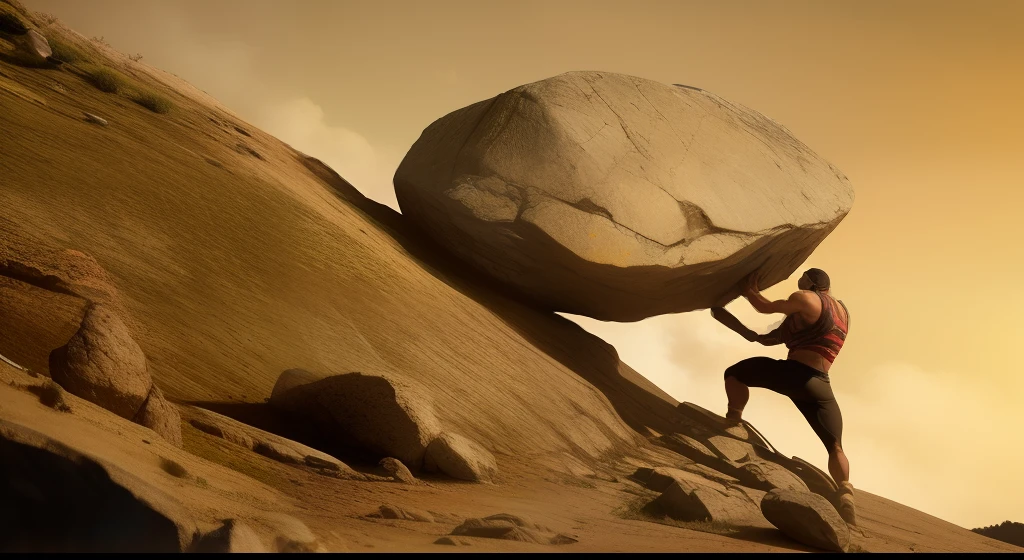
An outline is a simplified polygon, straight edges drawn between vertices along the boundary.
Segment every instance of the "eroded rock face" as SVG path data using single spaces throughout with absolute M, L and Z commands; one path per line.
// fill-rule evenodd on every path
M 331 376 L 317 380 L 313 374 L 300 370 L 289 370 L 282 373 L 271 395 L 270 404 L 313 422 L 336 436 L 345 443 L 352 443 L 377 454 L 397 458 L 414 472 L 422 467 L 428 444 L 442 431 L 426 390 L 410 380 L 394 374 L 371 375 L 357 372 Z
M 630 76 L 598 72 L 572 72 L 522 86 L 444 116 L 426 128 L 398 168 L 394 181 L 401 212 L 447 249 L 546 308 L 608 320 L 633 321 L 654 315 L 721 306 L 739 295 L 743 278 L 756 269 L 765 288 L 787 278 L 852 208 L 853 190 L 845 176 L 770 118 L 705 91 L 687 86 L 671 86 Z
M 846 551 L 850 543 L 850 530 L 839 514 L 826 498 L 814 493 L 776 489 L 767 493 L 761 501 L 760 508 L 765 518 L 785 534 L 798 542 L 826 550 L 837 551 Z
M 91 305 L 88 310 L 77 333 L 63 346 L 50 353 L 49 368 L 52 379 L 70 393 L 94 403 L 126 419 L 133 419 L 147 398 L 153 385 L 149 372 L 145 354 L 129 333 L 128 329 L 116 313 L 102 305 Z

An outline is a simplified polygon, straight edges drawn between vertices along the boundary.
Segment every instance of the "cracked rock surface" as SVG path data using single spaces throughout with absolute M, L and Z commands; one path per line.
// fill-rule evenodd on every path
M 745 275 L 759 270 L 762 289 L 787 278 L 851 209 L 854 194 L 848 178 L 774 121 L 759 113 L 700 89 L 603 72 L 571 72 L 516 88 L 443 117 L 427 127 L 401 163 L 394 179 L 401 212 L 448 250 L 547 309 L 585 315 L 604 320 L 635 321 L 654 315 L 721 306 L 739 295 Z

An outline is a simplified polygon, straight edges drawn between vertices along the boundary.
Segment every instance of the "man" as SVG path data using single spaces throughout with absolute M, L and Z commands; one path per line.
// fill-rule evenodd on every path
M 749 398 L 749 387 L 761 387 L 789 397 L 806 419 L 825 446 L 829 454 L 828 470 L 840 488 L 840 514 L 849 524 L 856 524 L 852 485 L 849 481 L 849 462 L 842 448 L 842 415 L 831 388 L 828 372 L 843 344 L 849 327 L 849 314 L 844 304 L 830 296 L 830 279 L 821 269 L 810 268 L 798 280 L 798 290 L 784 300 L 770 301 L 759 293 L 756 276 L 752 275 L 743 294 L 757 311 L 766 314 L 782 313 L 787 316 L 780 326 L 769 333 L 760 335 L 742 325 L 737 319 L 722 308 L 711 309 L 714 317 L 749 340 L 769 346 L 785 343 L 789 351 L 787 360 L 758 357 L 746 359 L 725 370 L 725 387 L 728 399 L 727 419 L 739 421 Z

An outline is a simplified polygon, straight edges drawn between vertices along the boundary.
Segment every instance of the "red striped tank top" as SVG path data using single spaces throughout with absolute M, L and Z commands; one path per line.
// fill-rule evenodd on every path
M 821 299 L 821 314 L 815 323 L 802 329 L 796 327 L 797 314 L 789 315 L 784 322 L 780 332 L 782 340 L 790 351 L 799 350 L 807 350 L 815 352 L 825 358 L 831 365 L 834 361 L 845 341 L 849 326 L 849 312 L 844 303 L 820 292 L 816 292 Z M 836 312 L 837 304 L 842 306 L 845 312 L 846 320 L 841 320 Z

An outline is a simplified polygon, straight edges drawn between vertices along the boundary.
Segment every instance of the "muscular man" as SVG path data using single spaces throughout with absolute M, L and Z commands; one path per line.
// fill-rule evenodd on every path
M 849 524 L 856 524 L 852 485 L 849 481 L 849 462 L 842 448 L 842 415 L 831 388 L 828 372 L 844 343 L 849 326 L 849 314 L 844 304 L 830 296 L 830 279 L 824 271 L 811 267 L 798 280 L 798 290 L 784 300 L 770 301 L 759 293 L 756 276 L 751 276 L 744 295 L 756 310 L 765 314 L 783 313 L 787 316 L 779 327 L 767 334 L 759 335 L 744 326 L 734 317 L 722 308 L 711 309 L 714 317 L 748 339 L 767 346 L 785 344 L 790 351 L 786 360 L 758 357 L 746 359 L 725 370 L 725 387 L 728 399 L 727 418 L 739 421 L 749 398 L 749 387 L 761 387 L 789 397 L 803 415 L 829 452 L 828 470 L 840 489 L 840 514 Z

